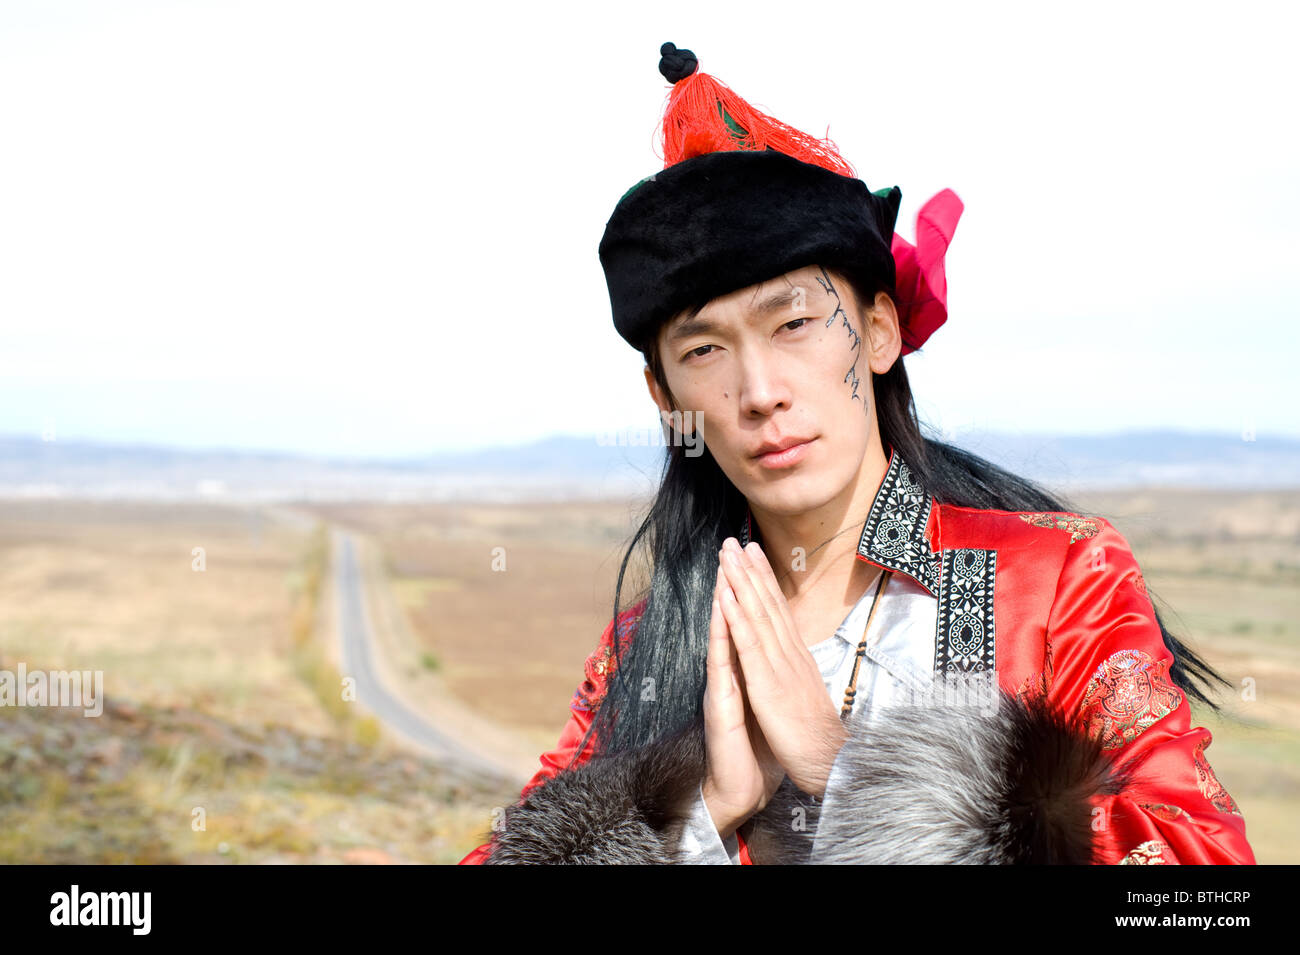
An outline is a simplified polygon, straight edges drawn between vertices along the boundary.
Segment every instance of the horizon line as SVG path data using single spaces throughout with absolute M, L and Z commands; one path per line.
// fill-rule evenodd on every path
M 472 447 L 434 448 L 423 451 L 385 453 L 367 452 L 355 453 L 305 450 L 280 447 L 221 445 L 194 445 L 143 440 L 110 440 L 80 436 L 45 438 L 40 434 L 0 431 L 0 442 L 86 446 L 112 450 L 149 450 L 195 455 L 229 455 L 292 458 L 336 462 L 397 464 L 419 462 L 441 456 L 530 448 L 554 440 L 597 441 L 600 436 L 615 433 L 646 432 L 648 427 L 595 429 L 587 433 L 557 432 L 522 441 L 508 441 Z M 1240 431 L 1218 430 L 1194 430 L 1176 427 L 1123 428 L 1102 432 L 1052 431 L 1017 431 L 999 428 L 968 427 L 938 432 L 923 425 L 922 432 L 925 437 L 946 442 L 957 441 L 964 435 L 1008 436 L 1018 438 L 1065 439 L 1073 438 L 1090 440 L 1164 434 L 1193 438 L 1246 440 Z M 1300 442 L 1300 433 L 1291 434 L 1273 431 L 1256 431 L 1252 440 Z M 618 447 L 654 447 L 654 444 L 629 444 Z

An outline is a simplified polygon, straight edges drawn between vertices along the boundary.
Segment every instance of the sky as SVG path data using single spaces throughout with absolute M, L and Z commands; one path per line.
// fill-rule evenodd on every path
M 949 320 L 907 364 L 922 421 L 946 435 L 969 428 L 1093 434 L 1148 427 L 1299 436 L 1296 317 L 1300 317 L 1300 135 L 1293 117 L 1300 70 L 1290 45 L 1297 19 L 1283 4 L 658 3 L 253 2 L 5 0 L 0 22 L 0 433 L 86 440 L 392 458 L 658 425 L 637 354 L 615 333 L 596 246 L 622 192 L 664 165 L 655 134 L 669 87 L 656 68 L 664 40 L 695 51 L 701 66 L 761 110 L 835 143 L 871 188 L 902 188 L 898 231 L 910 240 L 920 204 L 947 187 L 966 205 L 948 256 Z

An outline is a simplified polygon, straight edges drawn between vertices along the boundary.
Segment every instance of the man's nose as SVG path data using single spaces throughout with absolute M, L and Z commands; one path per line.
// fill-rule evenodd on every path
M 786 375 L 782 370 L 778 356 L 772 348 L 765 346 L 749 348 L 742 364 L 741 409 L 742 414 L 769 415 L 779 408 L 788 408 L 791 399 Z

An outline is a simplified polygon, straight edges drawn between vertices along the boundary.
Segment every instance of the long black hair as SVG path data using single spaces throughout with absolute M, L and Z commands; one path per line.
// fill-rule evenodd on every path
M 727 536 L 737 536 L 748 504 L 702 442 L 696 442 L 699 454 L 686 455 L 687 442 L 674 434 L 669 440 L 659 489 L 623 555 L 615 591 L 613 620 L 634 628 L 634 636 L 623 651 L 615 638 L 614 672 L 579 753 L 594 732 L 601 752 L 616 752 L 639 747 L 685 727 L 700 716 L 705 685 L 705 664 L 718 552 Z M 921 485 L 941 503 L 983 509 L 1085 513 L 1069 501 L 966 450 L 923 435 L 901 354 L 886 373 L 871 377 L 882 447 L 895 449 L 907 461 Z M 1216 684 L 1231 684 L 1169 631 L 1156 610 L 1156 619 L 1173 660 L 1169 675 L 1182 692 L 1216 710 L 1220 709 L 1207 693 Z M 639 549 L 645 554 L 640 564 L 650 578 L 629 602 L 623 598 L 628 569 Z M 652 375 L 676 409 L 654 341 L 641 350 Z M 850 279 L 858 304 L 876 300 Z M 644 601 L 637 620 L 634 609 Z

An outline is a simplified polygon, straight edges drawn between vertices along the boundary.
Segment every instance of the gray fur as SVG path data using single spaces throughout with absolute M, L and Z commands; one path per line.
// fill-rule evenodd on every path
M 953 682 L 946 681 L 929 696 L 849 721 L 850 737 L 838 755 L 832 784 L 822 800 L 799 791 L 787 778 L 767 807 L 742 827 L 753 861 L 766 864 L 933 864 L 1086 863 L 1092 860 L 1091 795 L 1118 792 L 1122 785 L 1097 742 L 1040 702 L 1021 702 L 998 692 L 982 705 L 948 703 Z M 492 863 L 663 864 L 677 861 L 676 847 L 704 772 L 704 743 L 699 722 L 686 731 L 634 753 L 593 760 L 583 767 L 556 775 L 509 812 L 489 858 Z
M 948 864 L 1089 863 L 1092 858 L 1092 795 L 1117 792 L 1124 782 L 1114 774 L 1100 744 L 1037 699 L 1023 703 L 1001 694 L 986 705 L 948 705 L 924 699 L 885 711 L 873 722 L 854 721 L 852 734 L 837 757 L 834 781 L 821 804 L 791 788 L 784 789 L 763 814 L 783 821 L 779 827 L 769 818 L 759 827 L 770 857 L 822 864 Z M 787 820 L 797 805 L 809 806 L 809 824 L 803 832 L 793 831 Z
M 585 765 L 562 772 L 533 790 L 525 800 L 506 811 L 502 830 L 494 836 L 487 864 L 670 864 L 677 861 L 677 848 L 704 773 L 704 744 L 701 723 L 685 731 L 632 753 L 594 757 Z

